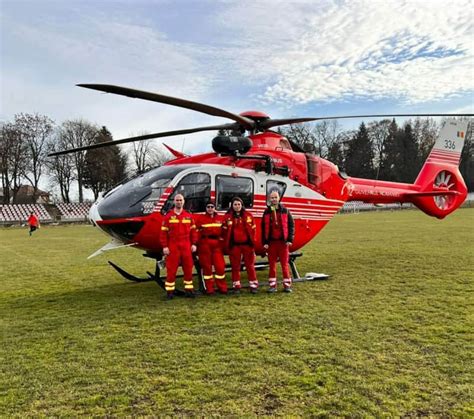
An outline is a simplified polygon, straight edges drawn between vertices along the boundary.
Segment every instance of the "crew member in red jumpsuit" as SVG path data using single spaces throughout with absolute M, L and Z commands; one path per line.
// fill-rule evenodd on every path
M 174 198 L 174 208 L 169 211 L 163 219 L 161 230 L 160 241 L 166 260 L 167 278 L 165 284 L 168 299 L 173 298 L 175 289 L 176 273 L 179 265 L 181 264 L 184 275 L 184 280 L 185 296 L 195 298 L 193 283 L 192 271 L 193 267 L 193 260 L 192 253 L 196 252 L 197 235 L 196 226 L 192 215 L 184 209 L 184 196 L 178 193 Z
M 196 224 L 199 235 L 198 248 L 198 253 L 200 265 L 203 271 L 203 275 L 207 294 L 211 295 L 215 293 L 215 284 L 220 293 L 227 294 L 227 286 L 225 278 L 225 262 L 223 253 L 222 226 L 223 217 L 216 212 L 214 200 L 206 203 L 206 213 L 197 217 Z
M 241 260 L 243 258 L 247 273 L 251 293 L 258 293 L 258 282 L 255 269 L 255 260 L 256 258 L 254 249 L 255 243 L 255 227 L 253 216 L 245 210 L 242 200 L 238 197 L 234 197 L 231 202 L 231 206 L 224 219 L 223 227 L 223 232 L 225 243 L 225 247 L 228 251 L 232 269 L 232 276 L 233 288 L 236 293 L 239 293 L 241 288 L 240 274 Z
M 35 230 L 40 228 L 40 225 L 39 220 L 35 213 L 34 212 L 30 212 L 29 219 L 28 217 L 27 223 L 29 226 L 30 228 L 29 233 L 30 237 Z
M 262 220 L 262 243 L 268 254 L 269 268 L 269 292 L 277 292 L 277 286 L 276 267 L 278 258 L 281 265 L 283 277 L 283 290 L 286 292 L 292 292 L 292 283 L 289 266 L 289 250 L 294 238 L 294 220 L 289 210 L 280 203 L 279 191 L 272 191 L 270 194 L 270 204 L 264 212 Z

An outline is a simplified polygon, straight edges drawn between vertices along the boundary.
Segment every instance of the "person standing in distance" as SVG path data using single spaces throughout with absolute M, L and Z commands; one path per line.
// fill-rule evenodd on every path
M 269 268 L 269 292 L 273 293 L 277 291 L 276 265 L 279 258 L 283 275 L 283 292 L 292 292 L 292 282 L 290 274 L 289 261 L 289 250 L 294 238 L 294 221 L 290 211 L 280 203 L 280 196 L 278 191 L 274 190 L 270 194 L 270 205 L 265 209 L 262 220 L 262 243 L 268 254 Z
M 223 253 L 222 228 L 223 217 L 217 213 L 214 201 L 209 200 L 206 205 L 206 213 L 197 217 L 196 224 L 199 235 L 198 248 L 198 252 L 199 262 L 202 269 L 207 294 L 212 296 L 215 292 L 214 285 L 216 285 L 219 292 L 223 294 L 227 294 L 227 284 L 225 278 L 225 262 Z
M 164 216 L 161 229 L 160 241 L 166 261 L 167 276 L 165 286 L 168 300 L 173 298 L 175 289 L 176 273 L 180 263 L 184 274 L 184 285 L 186 297 L 195 298 L 192 273 L 193 265 L 193 259 L 192 254 L 196 252 L 197 234 L 195 222 L 191 214 L 184 209 L 184 196 L 178 193 L 174 198 L 174 207 Z
M 231 264 L 233 288 L 236 293 L 239 293 L 241 288 L 240 276 L 241 260 L 243 258 L 247 273 L 250 288 L 250 292 L 254 294 L 258 292 L 258 282 L 255 267 L 255 261 L 256 257 L 254 249 L 255 243 L 255 227 L 253 216 L 245 210 L 242 199 L 238 197 L 234 197 L 231 201 L 231 206 L 224 219 L 223 230 L 225 247 L 228 251 Z
M 38 218 L 34 212 L 30 212 L 29 219 L 28 217 L 27 223 L 29 226 L 30 228 L 29 233 L 30 237 L 34 231 L 40 228 L 40 223 Z

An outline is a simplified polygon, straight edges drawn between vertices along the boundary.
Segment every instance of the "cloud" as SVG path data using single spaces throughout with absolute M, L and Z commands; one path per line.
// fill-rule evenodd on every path
M 408 104 L 446 99 L 474 90 L 473 72 L 474 64 L 471 1 L 434 2 L 416 1 L 383 1 L 361 0 L 342 2 L 308 2 L 302 1 L 286 2 L 246 2 L 232 3 L 221 16 L 222 25 L 232 28 L 239 42 L 236 48 L 242 48 L 242 59 L 238 68 L 242 79 L 251 79 L 254 83 L 265 82 L 267 86 L 259 97 L 265 103 L 303 104 L 313 102 L 330 102 L 368 98 L 373 99 L 390 98 Z
M 388 1 L 368 0 L 340 1 L 225 0 L 220 2 L 200 2 L 184 8 L 182 2 L 100 2 L 94 7 L 82 2 L 54 3 L 54 8 L 45 1 L 36 9 L 28 2 L 28 13 L 10 11 L 12 3 L 2 11 L 3 58 L 2 69 L 2 119 L 10 118 L 16 112 L 44 112 L 58 121 L 77 115 L 108 126 L 117 138 L 140 130 L 157 131 L 218 123 L 222 121 L 208 116 L 151 103 L 74 88 L 75 83 L 111 83 L 182 97 L 237 111 L 247 108 L 252 101 L 267 108 L 294 108 L 307 104 L 335 104 L 389 100 L 393 103 L 409 104 L 448 100 L 473 91 L 473 31 L 471 1 Z
M 113 132 L 115 138 L 125 137 L 131 133 L 145 129 L 154 132 L 200 125 L 203 119 L 215 123 L 215 119 L 184 110 L 180 110 L 162 105 L 73 87 L 78 83 L 99 83 L 116 84 L 198 100 L 205 95 L 213 81 L 212 76 L 195 57 L 192 46 L 174 41 L 158 28 L 115 18 L 104 19 L 99 15 L 82 13 L 77 9 L 73 20 L 54 18 L 37 19 L 33 24 L 30 20 L 15 19 L 11 16 L 5 17 L 5 32 L 8 37 L 8 44 L 4 46 L 7 54 L 12 56 L 12 60 L 2 63 L 2 119 L 6 120 L 19 112 L 37 112 L 50 115 L 60 124 L 63 120 L 83 117 L 100 125 L 107 125 Z

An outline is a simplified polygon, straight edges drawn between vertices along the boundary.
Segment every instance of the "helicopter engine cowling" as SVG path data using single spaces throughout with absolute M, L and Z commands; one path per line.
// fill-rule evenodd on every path
M 230 155 L 245 154 L 251 149 L 253 145 L 252 140 L 248 137 L 219 135 L 212 139 L 212 144 L 213 150 L 217 153 L 221 155 Z

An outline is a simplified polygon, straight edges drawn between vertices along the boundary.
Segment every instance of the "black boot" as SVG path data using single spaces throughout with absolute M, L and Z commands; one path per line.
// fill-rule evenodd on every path
M 195 298 L 196 296 L 193 290 L 187 290 L 185 293 L 185 297 L 188 298 Z

